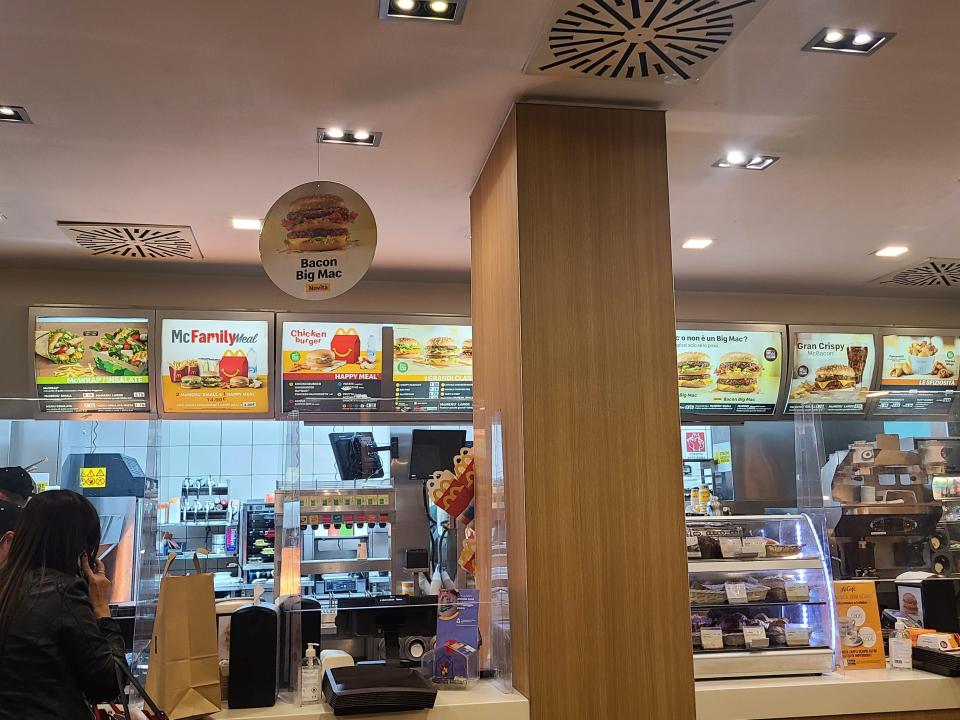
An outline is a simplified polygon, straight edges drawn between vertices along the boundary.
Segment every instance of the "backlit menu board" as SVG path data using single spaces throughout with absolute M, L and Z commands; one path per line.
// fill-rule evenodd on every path
M 69 316 L 37 315 L 34 324 L 34 368 L 40 411 L 46 413 L 149 413 L 149 371 L 148 364 L 149 320 L 145 317 Z
M 872 408 L 872 412 L 885 415 L 948 414 L 957 388 L 958 370 L 958 337 L 956 332 L 945 332 L 941 330 L 900 330 L 898 334 L 884 332 L 880 389 L 890 394 L 879 394 Z
M 776 410 L 783 378 L 783 329 L 717 329 L 687 328 L 677 330 L 677 370 L 681 413 L 704 415 L 773 415 Z
M 792 371 L 787 411 L 791 412 L 802 406 L 823 414 L 863 414 L 875 369 L 877 356 L 874 331 L 863 328 L 812 328 L 791 326 L 790 343 Z
M 377 398 L 382 397 L 382 346 L 383 326 L 378 324 L 360 324 L 284 321 L 281 328 L 282 376 L 282 406 L 284 411 L 317 412 L 334 412 L 345 410 L 377 410 Z
M 472 410 L 473 385 L 472 380 L 472 327 L 463 325 L 395 325 L 394 329 L 393 370 L 395 407 L 402 411 L 468 412 Z
M 266 320 L 175 318 L 163 317 L 160 321 L 161 343 L 161 360 L 160 365 L 162 406 L 165 413 L 202 414 L 265 414 L 269 412 L 270 346 L 270 323 Z

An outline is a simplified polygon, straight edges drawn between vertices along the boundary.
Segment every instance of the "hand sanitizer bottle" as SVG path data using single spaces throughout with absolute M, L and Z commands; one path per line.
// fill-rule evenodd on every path
M 309 643 L 300 670 L 300 683 L 301 705 L 318 704 L 320 697 L 320 667 L 317 661 L 316 643 Z
M 901 619 L 896 622 L 894 633 L 889 637 L 889 645 L 890 665 L 891 669 L 904 670 L 912 670 L 912 643 L 905 624 Z

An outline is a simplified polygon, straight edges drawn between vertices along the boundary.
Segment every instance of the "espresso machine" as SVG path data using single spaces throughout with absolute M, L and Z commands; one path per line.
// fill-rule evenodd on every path
M 942 505 L 934 499 L 928 474 L 917 451 L 901 451 L 899 435 L 881 435 L 873 442 L 854 442 L 847 450 L 834 454 L 828 464 L 833 470 L 827 514 L 832 526 L 830 538 L 834 556 L 839 562 L 839 576 L 845 578 L 869 578 L 890 580 L 909 570 L 933 570 L 933 554 L 930 543 L 942 514 Z

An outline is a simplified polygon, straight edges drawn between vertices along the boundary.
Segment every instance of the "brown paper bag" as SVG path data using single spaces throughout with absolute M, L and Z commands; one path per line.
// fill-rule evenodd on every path
M 197 555 L 193 558 L 196 574 L 180 576 L 168 574 L 176 554 L 170 553 L 162 574 L 151 645 L 147 677 L 147 691 L 172 720 L 195 717 L 219 711 L 221 707 L 213 575 L 201 572 Z

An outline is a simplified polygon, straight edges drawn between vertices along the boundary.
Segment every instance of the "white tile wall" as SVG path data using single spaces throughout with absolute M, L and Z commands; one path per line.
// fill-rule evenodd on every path
M 7 454 L 10 463 L 32 462 L 46 455 L 51 459 L 41 470 L 51 472 L 51 481 L 56 482 L 57 463 L 71 452 L 87 452 L 95 448 L 101 452 L 116 452 L 131 455 L 149 472 L 155 457 L 160 484 L 159 497 L 163 499 L 179 495 L 184 479 L 211 475 L 228 482 L 231 497 L 242 499 L 262 499 L 266 493 L 273 492 L 285 469 L 286 438 L 290 436 L 290 424 L 268 420 L 258 421 L 167 420 L 158 423 L 159 448 L 150 448 L 149 422 L 141 421 L 61 421 L 11 421 L 0 439 L 0 456 Z M 387 445 L 392 432 L 410 430 L 406 428 L 356 426 L 300 426 L 298 430 L 300 474 L 303 483 L 336 480 L 337 470 L 328 435 L 332 432 L 372 431 L 378 444 Z M 472 438 L 472 429 L 467 426 L 467 437 Z

